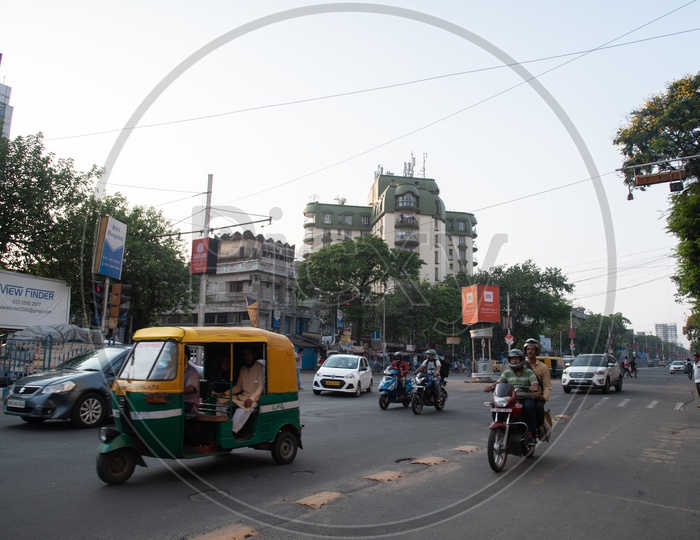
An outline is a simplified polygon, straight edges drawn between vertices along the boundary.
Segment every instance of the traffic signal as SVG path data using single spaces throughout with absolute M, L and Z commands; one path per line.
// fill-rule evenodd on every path
M 132 286 L 130 285 L 121 284 L 120 290 L 119 305 L 118 323 L 118 327 L 125 327 L 131 307 L 131 302 Z
M 93 296 L 94 312 L 93 323 L 97 326 L 101 325 L 101 320 L 104 308 L 105 294 L 105 286 L 103 282 L 97 281 L 93 281 Z

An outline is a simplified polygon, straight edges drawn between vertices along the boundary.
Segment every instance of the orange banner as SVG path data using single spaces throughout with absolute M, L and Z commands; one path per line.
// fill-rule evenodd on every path
M 498 286 L 478 285 L 462 288 L 462 323 L 466 325 L 472 325 L 481 322 L 500 323 L 500 291 Z

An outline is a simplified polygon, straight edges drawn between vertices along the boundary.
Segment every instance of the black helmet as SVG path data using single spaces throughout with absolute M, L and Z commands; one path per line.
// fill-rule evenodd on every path
M 527 361 L 523 352 L 519 349 L 511 349 L 508 353 L 508 365 L 512 370 L 517 371 L 521 370 L 525 365 Z M 512 363 L 510 359 L 516 358 L 519 360 L 515 363 Z
M 524 342 L 524 350 L 527 351 L 528 346 L 533 346 L 536 348 L 536 352 L 538 355 L 541 349 L 540 343 L 534 338 L 530 338 Z

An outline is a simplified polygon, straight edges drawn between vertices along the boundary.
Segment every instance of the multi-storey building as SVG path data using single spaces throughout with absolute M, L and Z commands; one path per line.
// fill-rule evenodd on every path
M 258 327 L 286 334 L 300 334 L 307 328 L 298 328 L 299 323 L 308 324 L 308 317 L 304 321 L 298 320 L 297 307 L 293 291 L 296 277 L 295 264 L 295 246 L 245 231 L 222 236 L 219 240 L 218 258 L 216 274 L 206 275 L 205 325 L 240 326 L 250 325 L 248 305 L 257 300 Z M 197 322 L 196 313 L 184 317 L 180 315 L 170 315 L 163 317 L 162 324 Z
M 669 324 L 661 324 L 657 323 L 655 326 L 655 330 L 656 336 L 665 342 L 675 344 L 678 342 L 677 331 L 677 326 L 675 323 Z
M 379 167 L 369 193 L 367 206 L 355 206 L 314 202 L 307 204 L 304 210 L 305 243 L 311 253 L 329 245 L 362 236 L 373 235 L 380 237 L 391 247 L 417 252 L 420 258 L 426 263 L 421 270 L 421 278 L 435 284 L 461 271 L 471 275 L 477 263 L 474 257 L 477 248 L 474 240 L 477 236 L 475 227 L 477 222 L 472 213 L 447 211 L 435 179 L 393 175 Z
M 10 99 L 11 89 L 10 87 L 0 83 L 0 116 L 1 136 L 9 139 L 11 123 L 12 119 L 13 107 L 9 105 Z

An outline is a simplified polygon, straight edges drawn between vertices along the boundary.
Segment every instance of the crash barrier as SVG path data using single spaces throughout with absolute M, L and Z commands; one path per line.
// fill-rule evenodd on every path
M 19 378 L 53 368 L 59 364 L 80 354 L 104 347 L 103 343 L 89 343 L 73 341 L 55 342 L 52 336 L 49 335 L 42 339 L 31 339 L 10 337 L 0 340 L 0 386 L 7 386 Z

